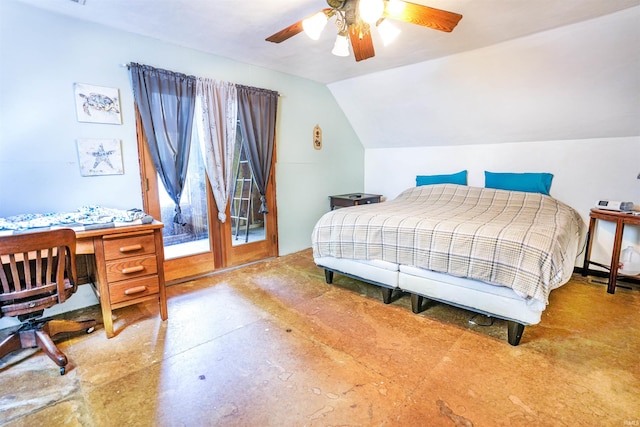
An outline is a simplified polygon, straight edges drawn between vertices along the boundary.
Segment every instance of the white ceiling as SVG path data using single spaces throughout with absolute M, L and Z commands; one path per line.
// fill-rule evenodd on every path
M 462 14 L 463 18 L 451 34 L 396 21 L 402 33 L 390 46 L 384 47 L 374 31 L 375 57 L 358 63 L 351 57 L 336 57 L 330 53 L 336 34 L 330 21 L 319 41 L 313 41 L 301 33 L 280 44 L 266 42 L 264 38 L 327 6 L 323 0 L 88 0 L 84 6 L 71 0 L 18 0 L 33 6 L 126 31 L 143 35 L 239 61 L 298 76 L 323 83 L 328 83 L 467 51 L 605 15 L 640 4 L 640 0 L 413 0 L 417 3 Z

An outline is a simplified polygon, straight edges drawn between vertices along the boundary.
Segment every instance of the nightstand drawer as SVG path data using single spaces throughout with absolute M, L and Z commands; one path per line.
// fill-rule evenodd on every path
M 151 276 L 143 278 L 131 280 L 109 285 L 109 298 L 111 303 L 114 304 L 147 296 L 158 294 L 159 290 L 159 283 L 158 276 Z
M 107 281 L 110 283 L 148 275 L 157 274 L 157 263 L 155 254 L 148 256 L 132 258 L 128 258 L 118 261 L 111 261 L 106 263 L 107 277 Z
M 104 239 L 104 257 L 106 261 L 117 259 L 148 254 L 155 254 L 154 236 L 151 232 L 150 234 L 137 235 L 113 239 Z

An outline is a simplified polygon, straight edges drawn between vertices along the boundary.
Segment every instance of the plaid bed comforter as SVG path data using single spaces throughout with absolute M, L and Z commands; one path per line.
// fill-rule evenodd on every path
M 314 257 L 331 257 L 361 260 L 380 260 L 412 266 L 509 287 L 525 298 L 532 298 L 547 305 L 550 291 L 567 282 L 572 274 L 579 247 L 583 244 L 586 227 L 576 210 L 546 195 L 446 184 L 415 187 L 406 190 L 395 199 L 382 203 L 345 208 L 331 211 L 320 218 L 312 233 L 312 245 Z

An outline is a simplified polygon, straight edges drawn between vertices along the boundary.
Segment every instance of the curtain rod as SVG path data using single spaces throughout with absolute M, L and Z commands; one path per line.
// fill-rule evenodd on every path
M 242 87 L 251 90 L 255 90 L 269 92 L 274 94 L 279 97 L 280 96 L 279 92 L 269 89 L 250 86 L 240 84 L 236 83 L 232 83 L 234 84 L 238 87 Z M 119 65 L 124 68 L 130 69 L 131 65 L 131 63 L 124 63 Z M 161 70 L 163 69 L 160 69 L 152 66 L 146 65 L 147 66 Z M 178 74 L 182 74 L 178 72 L 170 71 L 175 73 Z M 193 76 L 197 78 L 203 78 L 201 77 Z M 171 70 L 163 70 L 165 71 L 169 71 Z M 141 65 L 145 65 L 143 64 L 138 64 Z

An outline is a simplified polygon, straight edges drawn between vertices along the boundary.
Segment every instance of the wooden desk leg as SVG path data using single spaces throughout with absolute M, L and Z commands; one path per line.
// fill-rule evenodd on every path
M 96 278 L 99 295 L 104 327 L 107 338 L 112 338 L 114 335 L 112 313 L 111 309 L 107 276 L 105 259 L 104 258 L 104 247 L 102 237 L 96 237 L 94 240 L 94 245 L 96 265 Z
M 105 331 L 107 338 L 113 338 L 115 334 L 114 335 L 113 323 L 112 312 L 107 301 L 107 303 L 103 303 L 102 292 L 101 294 L 101 307 L 103 319 L 103 323 Z M 106 298 L 108 298 L 108 294 L 106 294 Z
M 583 266 L 582 276 L 585 277 L 588 275 L 588 271 L 590 264 L 590 259 L 592 246 L 592 242 L 594 235 L 595 228 L 596 222 L 596 218 L 591 217 L 588 231 Z
M 167 320 L 168 316 L 168 312 L 166 294 L 166 286 L 164 276 L 164 244 L 161 230 L 157 229 L 154 233 L 154 240 L 156 251 L 156 257 L 158 265 L 157 270 L 158 278 L 160 286 L 159 293 L 159 306 L 161 318 L 163 320 Z
M 618 271 L 619 260 L 621 249 L 622 239 L 624 227 L 624 224 L 622 220 L 616 220 L 616 229 L 614 242 L 611 261 L 610 268 L 610 273 L 608 285 L 607 292 L 614 295 L 615 291 Z

